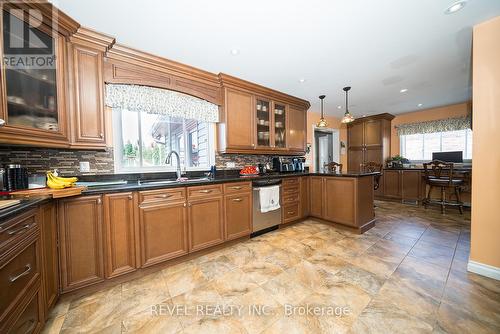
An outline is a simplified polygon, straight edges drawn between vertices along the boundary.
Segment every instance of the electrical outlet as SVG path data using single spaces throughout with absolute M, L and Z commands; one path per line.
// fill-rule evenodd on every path
M 79 163 L 80 171 L 82 173 L 90 172 L 90 163 L 88 161 L 84 161 Z
M 226 168 L 235 168 L 236 166 L 235 162 L 226 162 Z

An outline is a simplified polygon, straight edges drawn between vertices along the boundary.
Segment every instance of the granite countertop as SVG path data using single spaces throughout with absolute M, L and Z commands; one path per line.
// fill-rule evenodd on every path
M 138 182 L 137 178 L 133 179 L 130 175 L 85 176 L 83 179 L 87 181 L 105 180 L 123 178 L 128 178 L 127 183 L 123 184 L 103 186 L 93 186 L 82 192 L 83 195 L 137 191 L 150 190 L 191 186 L 195 186 L 231 182 L 260 180 L 306 176 L 356 177 L 361 177 L 378 175 L 378 172 L 369 173 L 349 171 L 342 173 L 310 172 L 273 173 L 255 176 L 241 176 L 237 173 L 232 173 L 218 172 L 215 178 L 207 178 L 196 180 L 196 177 L 201 177 L 202 175 L 194 175 L 195 180 L 187 182 L 159 183 L 147 183 L 147 181 L 158 180 L 173 179 L 171 173 L 157 174 L 151 179 L 147 179 L 147 175 L 142 174 L 139 179 L 143 180 L 143 183 Z M 4 209 L 0 210 L 0 224 L 10 216 L 27 210 L 45 201 L 50 200 L 50 197 L 34 197 L 27 199 L 21 199 L 21 203 Z M 3 197 L 3 199 L 9 199 L 9 197 Z

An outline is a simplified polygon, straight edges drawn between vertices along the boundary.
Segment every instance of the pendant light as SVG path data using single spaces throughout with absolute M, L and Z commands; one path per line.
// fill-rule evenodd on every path
M 341 121 L 343 123 L 349 123 L 354 121 L 354 117 L 349 113 L 348 108 L 348 91 L 352 88 L 350 87 L 344 87 L 343 90 L 345 91 L 346 97 L 346 108 L 345 113 Z
M 323 101 L 326 96 L 324 95 L 320 95 L 319 98 L 321 101 L 321 117 L 318 123 L 317 122 L 317 127 L 326 127 L 328 124 L 324 118 L 323 105 Z

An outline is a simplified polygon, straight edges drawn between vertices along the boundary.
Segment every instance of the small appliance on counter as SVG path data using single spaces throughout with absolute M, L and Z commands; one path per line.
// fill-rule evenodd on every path
M 273 157 L 272 160 L 273 169 L 277 172 L 303 172 L 305 169 L 305 157 Z
M 28 179 L 28 173 L 27 168 L 23 167 L 18 164 L 10 164 L 5 166 L 4 186 L 5 190 L 10 191 L 28 189 L 29 184 Z

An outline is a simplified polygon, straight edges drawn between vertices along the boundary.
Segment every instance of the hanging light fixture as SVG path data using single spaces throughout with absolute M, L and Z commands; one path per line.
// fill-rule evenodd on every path
M 321 117 L 318 123 L 317 122 L 317 127 L 326 127 L 328 124 L 324 118 L 323 105 L 323 101 L 326 96 L 324 95 L 320 95 L 319 98 L 321 101 Z
M 346 95 L 346 104 L 345 113 L 341 121 L 343 123 L 349 123 L 353 121 L 354 121 L 354 117 L 349 113 L 348 108 L 348 91 L 352 88 L 350 87 L 344 87 L 343 90 L 345 91 Z

